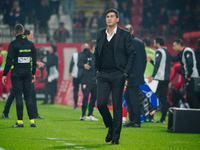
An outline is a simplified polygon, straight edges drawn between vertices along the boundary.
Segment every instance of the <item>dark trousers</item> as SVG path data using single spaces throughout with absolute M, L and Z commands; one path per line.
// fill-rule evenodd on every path
M 6 102 L 3 113 L 7 116 L 9 113 L 10 108 L 12 103 L 14 100 L 15 96 L 13 90 L 11 90 L 10 94 Z
M 162 105 L 161 112 L 162 110 L 162 115 L 160 120 L 163 121 L 165 120 L 168 109 L 167 95 L 168 91 L 168 87 L 169 81 L 159 81 L 156 93 L 155 93 Z
M 87 105 L 88 103 L 89 93 L 91 93 L 91 96 L 89 105 L 89 109 L 88 116 L 92 115 L 93 114 L 93 110 L 95 105 L 95 102 L 97 98 L 97 84 L 95 83 L 88 83 L 90 84 L 86 84 L 86 88 L 84 90 L 82 87 L 83 91 L 83 95 L 84 95 L 82 103 L 82 116 L 85 116 L 86 112 Z
M 48 95 L 50 95 L 51 100 L 50 104 L 54 104 L 54 100 L 57 92 L 57 79 L 53 80 L 52 82 L 48 82 L 46 79 L 45 84 L 45 98 L 44 103 L 48 103 Z
M 81 79 L 79 78 L 73 78 L 73 83 L 74 89 L 73 87 L 73 92 L 74 96 L 73 94 L 74 98 L 74 104 L 76 108 L 77 106 L 78 100 L 78 96 L 79 86 L 81 82 Z
M 129 121 L 132 121 L 137 124 L 140 124 L 140 105 L 139 96 L 140 88 L 137 86 L 133 86 L 135 87 L 127 87 L 125 92 L 125 96 L 124 94 L 128 108 L 129 116 Z
M 34 85 L 34 83 L 32 83 L 31 86 L 32 92 L 31 90 L 32 95 L 31 93 L 32 97 L 33 107 L 33 111 L 34 117 L 37 117 L 38 115 L 37 104 L 36 97 L 36 93 Z M 12 103 L 14 100 L 15 96 L 13 90 L 11 90 L 11 92 L 6 102 L 3 113 L 6 115 L 10 114 L 9 113 L 10 108 Z
M 110 72 L 112 73 L 104 72 L 99 72 L 97 76 L 97 106 L 99 111 L 103 118 L 104 123 L 106 127 L 113 128 L 113 138 L 120 138 L 120 134 L 122 125 L 122 96 L 124 87 L 125 79 L 122 72 L 118 71 L 114 72 Z M 108 103 L 108 101 L 109 95 L 112 90 L 113 113 L 113 120 L 107 105 Z
M 36 93 L 34 85 L 34 82 L 33 84 L 32 82 L 31 87 L 32 95 L 31 93 L 33 105 L 33 110 L 34 118 L 38 116 L 37 104 L 36 97 Z
M 198 96 L 200 92 L 195 92 L 194 89 L 194 80 L 192 77 L 191 80 L 186 83 L 186 90 L 187 100 L 190 107 L 191 108 L 199 108 L 199 102 L 200 100 L 198 100 Z
M 31 98 L 31 73 L 29 72 L 12 72 L 11 75 L 11 79 L 13 90 L 13 92 L 16 97 L 16 102 L 17 114 L 18 120 L 23 120 L 23 109 L 22 92 L 24 95 L 24 97 L 26 105 L 29 118 L 29 119 L 33 119 L 34 118 L 33 113 L 33 104 Z

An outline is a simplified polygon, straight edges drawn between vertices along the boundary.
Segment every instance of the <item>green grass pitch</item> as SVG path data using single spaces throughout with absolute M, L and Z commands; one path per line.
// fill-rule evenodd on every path
M 113 145 L 105 142 L 105 137 L 107 133 L 107 130 L 104 125 L 101 117 L 98 110 L 94 110 L 94 116 L 101 120 L 97 122 L 91 121 L 79 121 L 79 117 L 81 116 L 81 108 L 74 110 L 73 107 L 55 104 L 56 105 L 41 105 L 41 101 L 38 101 L 38 106 L 39 114 L 45 118 L 43 119 L 37 119 L 36 122 L 37 128 L 31 128 L 26 109 L 24 104 L 24 128 L 14 128 L 10 127 L 17 121 L 15 103 L 13 103 L 9 114 L 11 117 L 10 119 L 0 118 L 0 150 L 59 150 L 64 149 L 105 150 L 200 150 L 200 134 L 195 134 L 171 133 L 167 132 L 167 123 L 163 124 L 149 123 L 142 123 L 140 128 L 122 128 L 121 136 L 119 145 Z M 157 112 L 154 118 L 155 121 L 159 120 L 161 113 Z M 0 102 L 0 110 L 2 114 L 5 102 Z

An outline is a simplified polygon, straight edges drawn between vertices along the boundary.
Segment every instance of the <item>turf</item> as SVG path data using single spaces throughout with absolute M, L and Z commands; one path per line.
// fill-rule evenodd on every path
M 44 119 L 36 119 L 37 128 L 31 128 L 27 115 L 26 109 L 24 106 L 24 128 L 10 128 L 16 121 L 16 112 L 15 103 L 13 103 L 9 115 L 12 117 L 9 119 L 5 119 L 0 117 L 0 150 L 4 149 L 7 150 L 30 150 L 73 149 L 83 149 L 88 150 L 92 149 L 113 150 L 171 150 L 200 150 L 200 134 L 185 134 L 171 133 L 167 132 L 167 123 L 163 124 L 149 123 L 142 123 L 141 128 L 122 128 L 121 136 L 119 145 L 112 145 L 109 143 L 104 142 L 107 130 L 104 126 L 101 116 L 97 110 L 94 111 L 94 116 L 100 119 L 100 122 L 84 121 L 80 121 L 78 120 L 81 115 L 81 109 L 75 110 L 71 107 L 57 104 L 53 105 L 41 105 L 41 101 L 38 102 L 38 108 L 40 115 L 44 117 Z M 0 110 L 2 113 L 5 103 L 5 102 L 0 102 Z M 154 118 L 156 120 L 160 119 L 160 114 L 161 113 L 157 112 Z

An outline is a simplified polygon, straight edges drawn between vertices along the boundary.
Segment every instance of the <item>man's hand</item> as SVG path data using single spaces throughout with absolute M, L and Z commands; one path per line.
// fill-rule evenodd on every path
M 151 57 L 147 55 L 147 61 L 151 62 L 149 61 L 151 61 Z
M 88 70 L 92 67 L 91 66 L 87 64 L 84 64 L 84 68 Z
M 150 75 L 148 82 L 149 83 L 151 83 L 154 78 L 151 76 Z
M 36 63 L 39 68 L 44 67 L 45 64 L 43 62 L 39 62 L 37 61 Z
M 70 75 L 68 79 L 70 82 L 73 80 L 72 76 Z
M 7 80 L 7 76 L 3 76 L 2 79 L 3 86 L 4 85 L 5 85 Z
M 36 79 L 36 76 L 34 75 L 32 75 L 32 83 L 34 83 Z

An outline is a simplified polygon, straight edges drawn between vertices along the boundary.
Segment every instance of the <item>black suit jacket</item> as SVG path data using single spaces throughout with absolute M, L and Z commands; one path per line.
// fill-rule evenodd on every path
M 133 47 L 133 43 L 132 38 L 130 33 L 118 27 L 117 26 L 117 30 L 114 44 L 114 54 L 115 58 L 114 58 L 117 68 L 124 73 L 125 73 L 128 75 L 130 75 L 132 67 L 134 63 L 136 53 Z M 102 53 L 102 49 L 105 38 L 107 38 L 106 31 L 106 29 L 103 29 L 97 33 L 97 43 L 95 51 L 95 70 L 97 73 L 100 69 L 100 57 Z
M 128 78 L 128 86 L 138 86 L 142 84 L 144 84 L 144 73 L 146 66 L 146 62 L 147 62 L 146 58 L 146 54 L 144 44 L 142 41 L 133 35 L 132 36 L 134 48 L 136 52 L 137 56 L 136 54 L 135 62 L 133 66 L 132 71 L 134 72 L 135 76 L 133 77 Z

